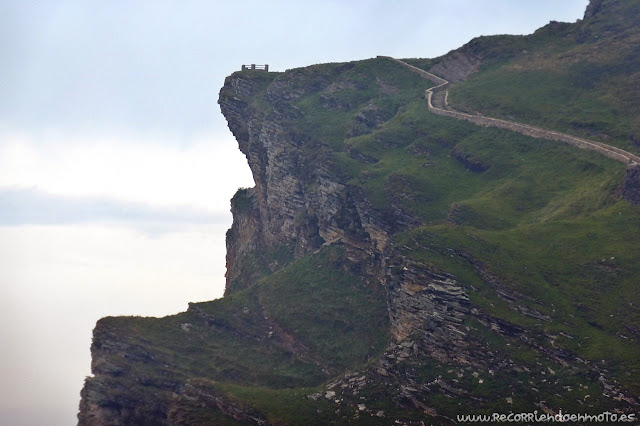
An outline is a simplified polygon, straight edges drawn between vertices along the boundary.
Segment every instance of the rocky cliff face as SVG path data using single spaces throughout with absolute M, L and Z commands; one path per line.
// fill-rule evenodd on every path
M 320 66 L 292 72 L 284 78 L 278 78 L 265 89 L 248 77 L 240 73 L 228 78 L 221 92 L 219 103 L 242 152 L 246 155 L 256 183 L 255 188 L 239 193 L 232 202 L 234 224 L 227 237 L 227 261 L 228 293 L 248 285 L 256 279 L 246 276 L 245 258 L 250 257 L 254 261 L 268 252 L 284 245 L 297 257 L 318 249 L 321 245 L 341 241 L 373 257 L 382 253 L 387 243 L 387 230 L 397 224 L 386 223 L 368 206 L 368 202 L 359 189 L 346 184 L 344 176 L 323 148 L 323 141 L 311 135 L 291 131 L 290 120 L 304 120 L 303 116 L 291 103 L 304 95 L 319 94 L 329 100 L 340 88 Z M 256 97 L 268 105 L 260 105 L 260 110 L 251 104 Z M 278 263 L 267 264 L 262 265 L 272 271 L 278 268 Z
M 628 169 L 624 180 L 622 192 L 622 196 L 628 201 L 637 205 L 640 205 L 640 166 L 635 166 Z

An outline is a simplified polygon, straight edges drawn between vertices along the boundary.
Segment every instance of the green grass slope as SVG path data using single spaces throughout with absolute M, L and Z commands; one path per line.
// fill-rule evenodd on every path
M 636 0 L 605 0 L 599 11 L 592 17 L 574 24 L 552 23 L 523 38 L 502 37 L 515 42 L 484 62 L 482 71 L 450 89 L 450 101 L 453 106 L 464 110 L 480 112 L 484 115 L 512 119 L 605 142 L 636 153 L 640 151 L 640 31 L 640 2 Z M 471 42 L 468 50 L 475 50 L 473 45 L 488 42 L 500 44 L 501 36 Z

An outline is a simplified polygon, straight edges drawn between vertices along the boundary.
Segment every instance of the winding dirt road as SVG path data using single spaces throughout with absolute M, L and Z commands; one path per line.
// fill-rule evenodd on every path
M 528 136 L 566 143 L 582 149 L 598 152 L 603 155 L 632 167 L 640 166 L 640 157 L 624 150 L 601 142 L 593 141 L 558 132 L 552 131 L 516 122 L 477 115 L 468 114 L 453 110 L 448 104 L 448 81 L 442 78 L 393 57 L 383 56 L 400 64 L 419 74 L 423 77 L 433 81 L 436 85 L 427 89 L 425 93 L 429 111 L 437 115 L 446 116 L 471 122 L 484 127 L 496 127 L 511 130 Z

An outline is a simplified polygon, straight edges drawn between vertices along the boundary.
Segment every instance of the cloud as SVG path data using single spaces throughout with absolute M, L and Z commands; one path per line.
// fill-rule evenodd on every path
M 91 331 L 98 318 L 109 315 L 124 315 L 163 316 L 186 310 L 188 302 L 210 300 L 221 296 L 224 288 L 224 235 L 227 225 L 190 225 L 173 232 L 150 235 L 131 228 L 113 225 L 75 224 L 71 225 L 48 225 L 0 226 L 0 295 L 0 340 L 3 344 L 0 359 L 0 424 L 22 425 L 75 424 L 82 381 L 90 372 Z
M 128 203 L 112 199 L 96 197 L 75 197 L 54 195 L 34 189 L 0 188 L 0 226 L 35 224 L 49 225 L 91 223 L 117 223 L 148 228 L 152 227 L 184 225 L 189 224 L 227 224 L 231 221 L 230 213 L 204 211 L 188 206 L 156 207 L 150 205 L 138 203 Z
M 229 212 L 229 201 L 237 187 L 254 185 L 245 157 L 238 151 L 236 142 L 229 135 L 201 137 L 182 148 L 178 142 L 174 145 L 164 141 L 162 135 L 126 134 L 111 137 L 68 133 L 51 130 L 42 133 L 9 131 L 0 131 L 0 188 L 25 189 L 21 200 L 15 198 L 21 194 L 13 193 L 13 200 L 25 203 L 29 196 L 31 201 L 56 203 L 51 198 L 45 199 L 44 195 L 67 197 L 56 201 L 73 205 L 86 214 L 91 210 L 103 216 L 118 203 L 132 204 L 132 213 L 140 215 L 144 205 L 166 209 L 184 205 L 193 210 L 218 214 Z M 77 198 L 87 198 L 83 203 Z

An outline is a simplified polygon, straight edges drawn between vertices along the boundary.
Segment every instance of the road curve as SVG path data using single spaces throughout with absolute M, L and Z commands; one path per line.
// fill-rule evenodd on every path
M 395 58 L 386 56 L 379 56 L 396 62 L 419 74 L 423 77 L 433 81 L 436 85 L 426 89 L 425 94 L 429 111 L 437 115 L 446 116 L 471 122 L 484 127 L 498 127 L 514 131 L 528 136 L 566 143 L 579 148 L 596 152 L 632 167 L 640 165 L 640 157 L 624 150 L 604 143 L 580 138 L 567 134 L 544 129 L 516 122 L 488 117 L 468 114 L 453 110 L 448 105 L 448 81 L 442 78 Z M 438 106 L 433 105 L 434 94 L 442 94 L 443 90 L 445 95 L 438 98 Z

